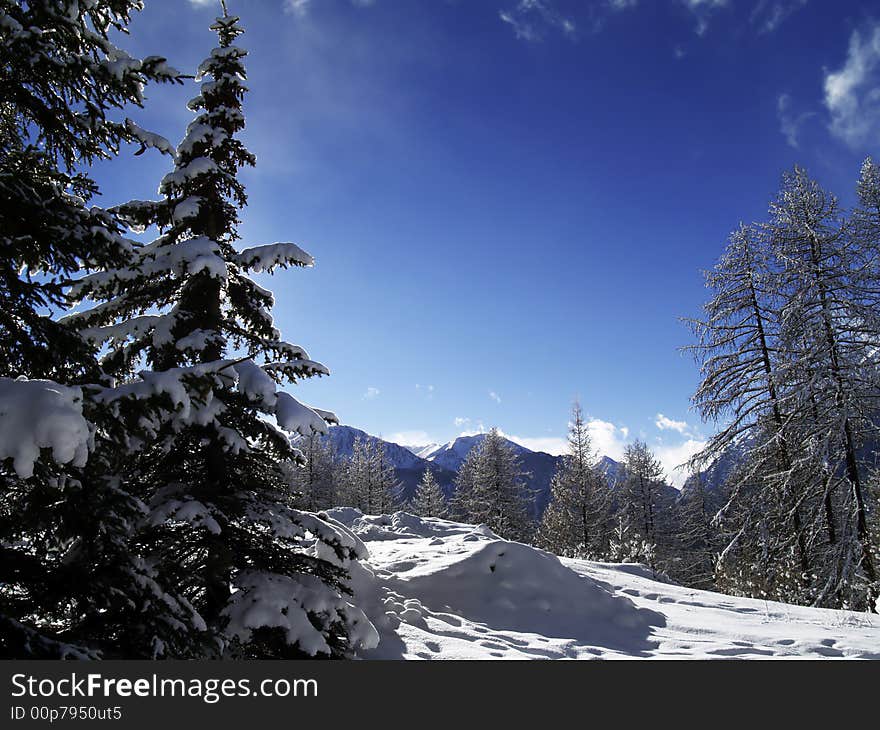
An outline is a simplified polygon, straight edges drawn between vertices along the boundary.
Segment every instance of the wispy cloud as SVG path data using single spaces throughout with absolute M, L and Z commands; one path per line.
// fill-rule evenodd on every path
M 794 148 L 799 148 L 799 137 L 801 129 L 805 122 L 815 115 L 815 112 L 803 112 L 799 114 L 793 113 L 791 108 L 792 104 L 791 97 L 786 93 L 778 95 L 777 102 L 777 115 L 780 126 L 780 130 L 786 139 L 787 143 Z
M 413 430 L 411 431 L 403 431 L 391 434 L 387 437 L 386 441 L 408 447 L 422 446 L 426 446 L 435 442 L 427 432 L 420 430 Z
M 295 16 L 301 18 L 307 15 L 313 4 L 312 0 L 282 0 L 282 9 L 287 13 Z M 375 5 L 376 0 L 350 0 L 352 6 L 363 8 L 367 8 Z M 195 4 L 202 5 L 212 2 L 218 2 L 218 0 L 189 0 Z
M 791 16 L 807 4 L 809 0 L 759 0 L 752 11 L 750 18 L 750 22 L 756 29 L 759 34 L 772 33 Z
M 520 0 L 514 7 L 499 12 L 500 19 L 512 29 L 516 37 L 527 42 L 538 42 L 543 40 L 550 31 L 559 32 L 570 38 L 576 37 L 577 27 L 573 19 L 562 15 L 555 7 L 552 0 Z
M 456 417 L 453 422 L 456 427 L 461 427 L 467 425 L 471 422 L 471 419 L 467 417 Z
M 282 7 L 285 12 L 295 16 L 296 17 L 303 17 L 307 14 L 311 4 L 311 0 L 283 0 Z
M 710 17 L 714 14 L 715 11 L 728 5 L 728 0 L 678 0 L 689 9 L 696 21 L 695 31 L 699 36 L 703 36 L 708 30 Z
M 381 391 L 376 387 L 370 386 L 366 390 L 362 397 L 365 400 L 372 400 L 376 398 L 380 395 Z
M 686 421 L 676 421 L 666 417 L 663 413 L 658 413 L 655 419 L 655 424 L 658 429 L 662 431 L 669 430 L 675 431 L 681 434 L 685 434 L 688 430 L 688 425 Z
M 501 403 L 501 397 L 494 391 L 489 391 L 488 395 L 490 399 L 499 404 Z
M 868 27 L 855 30 L 850 38 L 846 61 L 840 70 L 832 71 L 826 70 L 824 80 L 824 103 L 830 114 L 830 132 L 852 147 L 857 148 L 869 143 L 876 144 L 880 130 L 880 53 L 880 23 L 875 22 Z
M 567 452 L 567 441 L 565 438 L 553 437 L 527 437 L 505 434 L 506 438 L 532 451 L 538 451 L 555 455 L 561 455 Z

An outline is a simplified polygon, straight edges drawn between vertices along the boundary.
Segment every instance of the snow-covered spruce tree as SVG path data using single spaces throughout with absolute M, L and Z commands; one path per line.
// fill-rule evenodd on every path
M 410 508 L 414 514 L 425 517 L 431 517 L 444 518 L 448 517 L 448 507 L 442 489 L 430 469 L 426 469 L 417 487 L 416 492 L 411 503 Z
M 401 487 L 393 467 L 385 452 L 384 445 L 377 439 L 357 437 L 354 442 L 352 454 L 343 467 L 342 485 L 342 500 L 345 506 L 353 506 L 367 514 L 384 514 L 396 511 L 400 505 L 400 493 Z
M 760 508 L 751 496 L 755 486 L 770 491 L 781 508 L 781 522 L 770 529 L 770 546 L 766 545 L 767 535 L 750 531 L 759 525 L 766 526 L 767 512 L 759 511 L 751 521 L 738 506 L 736 512 L 743 520 L 743 531 L 735 533 L 740 547 L 751 538 L 760 539 L 766 549 L 756 552 L 765 557 L 765 564 L 753 566 L 756 571 L 765 574 L 780 572 L 780 566 L 769 564 L 779 560 L 787 561 L 790 545 L 795 545 L 803 584 L 808 584 L 811 572 L 808 539 L 801 514 L 804 482 L 797 479 L 790 415 L 795 410 L 794 395 L 786 385 L 791 363 L 779 340 L 781 300 L 778 267 L 769 248 L 768 236 L 757 226 L 740 226 L 730 237 L 725 252 L 714 269 L 706 274 L 706 284 L 713 296 L 704 306 L 704 317 L 690 322 L 699 342 L 690 348 L 701 367 L 702 381 L 692 400 L 705 421 L 725 420 L 725 424 L 691 462 L 696 470 L 721 458 L 729 449 L 741 449 L 752 468 L 738 471 L 744 482 L 731 485 L 730 502 L 721 512 L 729 510 L 738 499 Z
M 827 193 L 799 167 L 784 176 L 782 189 L 771 207 L 771 221 L 768 227 L 777 257 L 784 263 L 781 273 L 781 286 L 785 299 L 780 336 L 797 367 L 792 368 L 787 384 L 798 399 L 792 420 L 796 425 L 799 439 L 823 446 L 831 460 L 831 472 L 843 472 L 853 529 L 844 528 L 835 551 L 838 555 L 835 565 L 852 568 L 827 576 L 823 594 L 849 592 L 848 606 L 873 607 L 880 590 L 880 581 L 870 548 L 864 485 L 864 466 L 859 463 L 859 450 L 867 433 L 876 433 L 878 384 L 876 356 L 880 318 L 876 305 L 877 267 L 872 255 L 851 232 L 835 197 Z
M 329 509 L 337 505 L 337 483 L 340 477 L 340 466 L 332 442 L 319 434 L 313 434 L 296 439 L 294 445 L 301 454 L 304 461 L 301 465 L 298 461 L 285 462 L 282 467 L 289 484 L 294 492 L 295 503 L 297 507 L 313 512 Z
M 134 250 L 136 262 L 130 267 L 92 273 L 77 284 L 78 295 L 102 302 L 73 318 L 86 338 L 108 349 L 102 363 L 106 370 L 125 378 L 145 360 L 150 369 L 111 395 L 117 406 L 159 392 L 177 407 L 172 419 L 144 419 L 154 430 L 152 442 L 125 475 L 139 482 L 150 512 L 141 540 L 159 569 L 161 583 L 188 597 L 207 624 L 207 654 L 226 657 L 344 656 L 377 638 L 367 618 L 346 599 L 347 564 L 361 555 L 360 543 L 340 526 L 296 509 L 280 463 L 301 457 L 290 445 L 288 433 L 323 433 L 334 415 L 306 407 L 276 385 L 328 372 L 300 348 L 283 341 L 271 318 L 272 294 L 255 283 L 247 272 L 314 264 L 311 257 L 294 244 L 282 243 L 236 251 L 238 212 L 247 198 L 237 170 L 256 161 L 235 135 L 245 126 L 242 109 L 245 50 L 234 44 L 242 30 L 236 17 L 224 15 L 211 24 L 220 42 L 200 67 L 201 93 L 188 104 L 196 114 L 176 152 L 174 169 L 160 182 L 160 201 L 134 201 L 117 209 L 132 226 L 158 226 L 159 238 Z
M 611 494 L 602 476 L 595 468 L 596 456 L 580 404 L 576 402 L 573 407 L 568 436 L 568 451 L 551 482 L 551 500 L 543 515 L 537 531 L 536 541 L 539 546 L 558 555 L 598 560 L 607 555 L 609 540 L 609 517 Z
M 623 464 L 625 476 L 621 489 L 619 509 L 625 513 L 627 523 L 650 548 L 645 556 L 648 566 L 655 572 L 658 568 L 658 549 L 665 538 L 662 521 L 660 488 L 663 483 L 663 467 L 644 442 L 637 440 L 625 447 Z
M 475 511 L 474 499 L 476 492 L 477 467 L 480 455 L 480 444 L 476 443 L 467 453 L 454 481 L 454 487 L 449 506 L 451 516 L 458 521 L 469 522 L 471 514 Z
M 469 497 L 467 521 L 476 524 L 486 524 L 494 532 L 505 539 L 524 541 L 530 539 L 534 527 L 528 513 L 528 500 L 525 476 L 516 453 L 494 427 L 487 434 L 479 445 L 475 465 L 473 489 Z
M 626 563 L 642 563 L 647 564 L 651 562 L 654 551 L 654 546 L 646 542 L 632 525 L 630 516 L 620 509 L 613 519 L 613 525 L 609 540 L 609 550 L 608 559 L 613 562 Z
M 86 204 L 98 189 L 83 169 L 97 159 L 111 158 L 125 141 L 139 141 L 144 148 L 161 143 L 129 120 L 114 122 L 110 116 L 129 105 L 141 105 L 146 82 L 177 80 L 177 74 L 161 58 L 135 59 L 109 41 L 111 31 L 124 31 L 139 2 L 93 0 L 87 3 L 66 0 L 15 2 L 1 0 L 0 7 L 0 247 L 0 407 L 3 412 L 0 482 L 0 652 L 5 657 L 95 656 L 98 650 L 130 656 L 154 656 L 200 626 L 192 608 L 159 587 L 150 566 L 131 552 L 130 527 L 139 518 L 142 506 L 113 475 L 126 434 L 122 425 L 110 417 L 81 385 L 97 381 L 100 371 L 94 351 L 68 326 L 52 317 L 68 305 L 65 284 L 82 266 L 119 266 L 128 260 L 130 247 L 113 215 Z
M 716 511 L 712 507 L 701 473 L 695 473 L 675 506 L 672 542 L 673 559 L 668 562 L 667 571 L 673 579 L 685 585 L 711 591 L 715 586 L 715 568 L 718 555 L 723 547 L 719 526 L 713 521 Z

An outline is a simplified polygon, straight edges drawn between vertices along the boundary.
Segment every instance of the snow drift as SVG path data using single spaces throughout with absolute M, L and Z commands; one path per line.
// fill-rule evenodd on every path
M 523 544 L 501 540 L 487 528 L 407 514 L 367 516 L 352 508 L 331 509 L 329 515 L 363 541 L 370 555 L 363 563 L 352 565 L 355 600 L 379 631 L 379 646 L 359 653 L 361 657 L 390 659 L 589 658 L 853 657 L 880 658 L 880 623 L 876 616 L 784 605 L 694 590 L 651 580 L 650 573 L 636 566 L 565 560 Z

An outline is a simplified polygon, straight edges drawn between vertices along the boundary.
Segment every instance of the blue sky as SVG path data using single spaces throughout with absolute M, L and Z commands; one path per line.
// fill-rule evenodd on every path
M 267 282 L 277 295 L 276 319 L 285 335 L 330 367 L 333 376 L 295 388 L 302 401 L 337 411 L 345 422 L 402 443 L 440 442 L 494 425 L 527 446 L 557 452 L 562 448 L 570 403 L 580 397 L 600 451 L 618 458 L 627 439 L 642 437 L 672 471 L 712 429 L 688 409 L 699 372 L 689 356 L 678 351 L 691 337 L 678 318 L 697 314 L 705 295 L 700 271 L 712 266 L 737 222 L 762 218 L 784 170 L 798 161 L 849 203 L 861 160 L 880 143 L 880 15 L 870 2 L 778 0 L 229 0 L 247 30 L 239 44 L 250 50 L 246 142 L 259 159 L 256 169 L 243 174 L 251 197 L 242 229 L 246 245 L 292 240 L 317 257 L 315 269 L 281 272 Z M 215 42 L 207 27 L 217 11 L 214 0 L 147 0 L 125 45 L 135 54 L 164 54 L 178 69 L 191 73 Z M 98 170 L 105 203 L 152 196 L 170 162 L 153 153 L 135 158 L 129 152 Z M 176 143 L 191 117 L 183 103 L 196 92 L 191 88 L 148 88 L 148 109 L 131 116 Z

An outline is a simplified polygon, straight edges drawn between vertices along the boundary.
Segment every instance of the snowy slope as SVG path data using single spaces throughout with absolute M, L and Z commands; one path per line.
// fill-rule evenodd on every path
M 349 426 L 339 425 L 330 428 L 329 436 L 339 456 L 348 457 L 352 455 L 355 439 L 360 438 L 373 443 L 380 443 L 384 448 L 387 457 L 394 468 L 401 469 L 424 469 L 424 462 L 407 448 L 371 435 L 359 429 Z
M 441 444 L 431 443 L 431 444 L 420 446 L 406 446 L 406 448 L 421 459 L 427 459 L 441 447 Z
M 364 658 L 448 659 L 605 658 L 799 658 L 880 658 L 880 619 L 875 615 L 798 607 L 693 590 L 654 581 L 642 566 L 564 560 L 521 544 L 500 540 L 486 528 L 434 519 L 423 519 L 401 512 L 388 516 L 365 516 L 347 507 L 329 513 L 363 539 L 370 553 L 369 561 L 352 575 L 356 602 L 364 609 L 380 633 L 380 646 L 363 654 Z
M 450 442 L 428 453 L 424 458 L 447 469 L 457 472 L 460 468 L 471 449 L 485 439 L 486 434 L 476 434 L 469 436 L 461 436 Z M 528 449 L 505 438 L 506 443 L 512 448 L 517 455 L 521 457 L 526 454 L 533 453 Z

